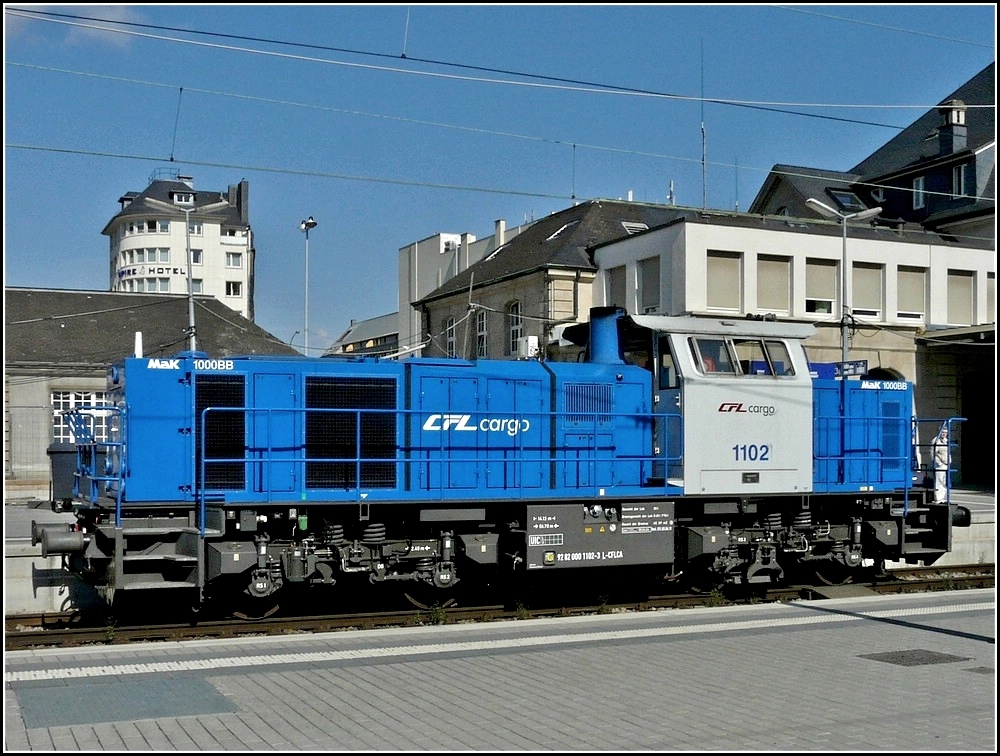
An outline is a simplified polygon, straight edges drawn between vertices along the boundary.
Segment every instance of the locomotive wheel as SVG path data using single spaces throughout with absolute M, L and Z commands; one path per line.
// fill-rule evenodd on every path
M 276 596 L 260 597 L 241 596 L 233 608 L 232 614 L 235 618 L 245 620 L 257 620 L 264 619 L 273 615 L 280 609 L 280 603 Z
M 443 602 L 435 602 L 431 604 L 425 604 L 412 594 L 416 592 L 404 592 L 404 597 L 415 607 L 424 611 L 428 611 L 435 607 L 446 608 L 452 606 L 456 603 L 456 599 L 453 597 L 449 598 Z
M 819 562 L 814 568 L 814 574 L 817 580 L 822 583 L 829 586 L 836 586 L 848 584 L 853 581 L 853 574 L 848 568 L 838 562 L 832 561 Z

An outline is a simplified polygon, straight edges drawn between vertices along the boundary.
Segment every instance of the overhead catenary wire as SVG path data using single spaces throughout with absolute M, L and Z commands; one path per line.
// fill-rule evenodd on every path
M 399 184 L 465 191 L 476 191 L 558 199 L 576 199 L 575 183 L 569 195 L 518 191 L 514 190 L 497 189 L 489 187 L 464 187 L 459 185 L 434 183 L 401 179 L 388 179 L 364 176 L 354 176 L 324 172 L 305 172 L 275 168 L 263 168 L 252 166 L 236 166 L 252 170 L 298 174 L 315 175 L 337 179 L 367 181 Z M 631 88 L 569 79 L 562 80 L 557 77 L 550 77 L 518 71 L 508 71 L 448 62 L 439 60 L 411 58 L 407 59 L 408 63 L 422 63 L 453 67 L 457 69 L 480 70 L 485 72 L 519 76 L 557 84 L 565 83 L 574 85 L 566 88 L 587 92 L 581 87 L 599 87 L 608 94 L 644 93 L 644 91 Z M 926 108 L 935 106 L 919 105 L 841 105 L 827 103 L 820 104 L 812 103 L 768 103 L 743 100 L 718 100 L 705 97 L 703 90 L 701 98 L 687 98 L 683 96 L 660 92 L 648 94 L 679 99 L 701 100 L 703 107 L 705 102 L 711 102 L 723 105 L 795 105 L 805 107 L 821 107 L 825 108 L 844 107 L 899 108 Z M 332 48 L 318 45 L 309 45 L 278 40 L 269 40 L 188 29 L 175 29 L 180 32 L 238 39 L 259 40 L 264 42 L 299 47 L 311 47 L 322 50 L 342 52 L 347 54 L 380 56 L 389 59 L 394 59 L 398 57 L 387 54 L 356 50 Z M 527 139 L 558 144 L 571 145 L 575 153 L 576 146 L 587 148 L 620 152 L 625 154 L 658 157 L 675 160 L 693 160 L 689 158 L 636 151 L 621 148 L 579 144 L 562 140 L 553 140 L 529 135 L 507 134 L 513 138 Z M 92 20 L 105 24 L 119 24 L 161 29 L 173 29 L 166 27 L 119 22 L 111 19 L 96 19 Z M 444 128 L 454 128 L 493 134 L 503 132 L 449 124 L 434 124 Z M 235 167 L 230 164 L 204 161 L 195 161 L 188 164 L 226 168 Z M 58 152 L 62 150 L 36 145 L 14 145 L 14 149 L 36 149 Z M 201 90 L 206 93 L 217 94 L 224 96 L 266 100 L 237 94 L 212 92 L 208 90 Z M 177 87 L 173 85 L 159 85 L 168 86 L 178 91 L 178 119 L 180 115 L 180 99 L 186 87 Z M 400 70 L 392 66 L 387 66 L 381 68 L 390 73 L 425 73 Z M 115 155 L 113 156 L 135 159 L 145 159 L 163 160 L 164 158 L 150 158 L 133 155 Z M 177 160 L 172 144 L 168 161 L 173 163 L 189 161 Z M 108 156 L 110 153 L 101 153 L 82 150 L 75 154 Z M 235 52 L 257 53 L 261 51 L 232 47 Z M 16 8 L 5 8 L 5 12 L 16 15 L 23 12 Z M 500 80 L 490 80 L 491 83 L 506 84 L 520 84 L 523 82 L 511 82 Z M 163 36 L 165 42 L 190 43 L 186 40 L 174 40 Z M 88 18 L 83 16 L 71 16 L 67 14 L 50 14 L 67 18 Z M 950 193 L 924 191 L 926 195 L 938 194 L 952 196 Z M 377 114 L 364 114 L 369 117 L 396 118 L 392 116 L 381 116 Z M 324 62 L 338 64 L 342 62 L 315 59 L 318 62 Z M 295 103 L 301 107 L 322 107 L 301 103 Z M 992 200 L 992 197 L 973 197 L 979 200 Z M 481 81 L 480 77 L 467 77 L 471 81 Z M 898 191 L 908 191 L 897 187 L 885 187 Z M 307 56 L 302 56 L 302 60 L 311 61 L 315 60 Z M 405 50 L 406 42 L 404 37 L 404 53 L 402 57 L 406 58 Z M 771 170 L 748 168 L 744 166 L 745 170 Z M 726 166 L 725 162 L 712 165 Z M 873 125 L 890 126 L 887 124 L 868 124 Z M 407 13 L 407 26 L 409 23 L 409 13 Z M 37 13 L 34 11 L 23 11 L 27 13 Z M 993 107 L 991 106 L 969 106 L 973 107 Z M 107 27 L 87 27 L 91 28 L 103 28 Z M 901 128 L 896 125 L 891 128 Z M 402 121 L 411 119 L 397 119 Z M 188 89 L 192 92 L 198 90 Z M 973 195 L 960 195 L 966 197 Z

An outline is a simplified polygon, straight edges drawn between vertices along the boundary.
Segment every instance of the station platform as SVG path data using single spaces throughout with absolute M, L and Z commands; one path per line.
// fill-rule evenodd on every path
M 4 505 L 4 586 L 5 616 L 24 614 L 82 611 L 100 606 L 104 603 L 91 587 L 61 569 L 61 556 L 42 559 L 39 546 L 31 546 L 31 522 L 75 522 L 72 514 L 52 512 L 47 503 L 36 501 L 13 501 Z M 971 509 L 971 527 L 953 529 L 952 550 L 933 564 L 939 567 L 963 565 L 995 564 L 996 548 L 996 497 L 994 492 L 956 489 L 951 492 L 951 501 Z M 888 570 L 914 566 L 902 562 L 886 564 Z
M 996 589 L 986 589 L 503 622 L 285 636 L 56 649 L 5 653 L 5 751 L 442 751 L 713 751 L 996 752 Z

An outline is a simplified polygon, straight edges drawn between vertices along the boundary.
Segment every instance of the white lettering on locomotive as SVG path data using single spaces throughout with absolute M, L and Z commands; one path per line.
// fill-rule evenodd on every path
M 231 360 L 209 359 L 194 359 L 194 368 L 197 370 L 207 370 L 232 371 L 235 363 Z
M 422 427 L 426 431 L 443 431 L 448 430 L 465 431 L 502 432 L 512 437 L 530 430 L 530 423 L 527 419 L 507 418 L 484 418 L 476 425 L 469 414 L 433 414 L 428 416 Z
M 149 369 L 180 370 L 180 359 L 168 359 L 152 358 L 148 360 L 147 367 Z

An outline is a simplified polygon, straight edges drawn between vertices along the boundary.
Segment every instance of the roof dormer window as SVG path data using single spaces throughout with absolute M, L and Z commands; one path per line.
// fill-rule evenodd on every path
M 189 206 L 194 204 L 194 192 L 174 192 L 173 195 L 174 204 L 181 205 L 187 205 Z
M 649 228 L 646 223 L 631 221 L 621 221 L 621 224 L 625 230 L 629 235 L 633 235 L 645 231 Z
M 867 208 L 853 191 L 829 189 L 828 193 L 834 200 L 841 210 L 847 213 L 863 211 Z

